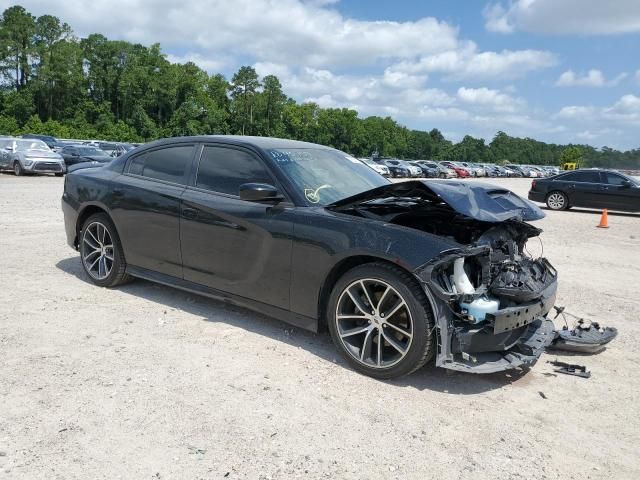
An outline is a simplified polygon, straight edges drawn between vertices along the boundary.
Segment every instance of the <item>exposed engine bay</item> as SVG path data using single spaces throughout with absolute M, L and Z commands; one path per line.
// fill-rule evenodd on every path
M 460 248 L 447 249 L 413 272 L 423 284 L 433 307 L 439 332 L 439 349 L 436 364 L 445 368 L 482 373 L 504 370 L 534 363 L 554 338 L 554 323 L 545 317 L 554 305 L 557 286 L 557 271 L 545 257 L 534 258 L 527 250 L 527 241 L 540 235 L 541 231 L 524 220 L 543 218 L 544 214 L 510 192 L 457 183 L 458 192 L 444 182 L 406 182 L 413 184 L 373 198 L 367 198 L 339 207 L 342 212 L 406 227 L 455 241 Z

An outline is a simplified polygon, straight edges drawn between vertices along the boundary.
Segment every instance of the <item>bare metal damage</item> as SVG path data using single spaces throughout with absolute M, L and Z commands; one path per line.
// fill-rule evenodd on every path
M 414 270 L 414 274 L 423 286 L 434 313 L 438 338 L 437 365 L 449 369 L 478 373 L 490 373 L 533 364 L 554 339 L 554 324 L 547 316 L 555 301 L 557 286 L 557 272 L 546 258 L 534 258 L 526 252 L 526 243 L 542 231 L 526 222 L 543 218 L 545 214 L 529 201 L 496 187 L 456 182 L 435 182 L 408 182 L 380 188 L 346 200 L 336 205 L 341 211 L 419 230 L 442 238 L 459 247 L 447 248 Z M 480 313 L 473 310 L 476 305 L 482 306 Z

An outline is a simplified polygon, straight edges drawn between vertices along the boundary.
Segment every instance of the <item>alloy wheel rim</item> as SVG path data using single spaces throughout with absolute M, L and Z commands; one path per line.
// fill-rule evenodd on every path
M 109 276 L 113 268 L 114 258 L 113 242 L 110 234 L 106 226 L 99 222 L 93 222 L 87 226 L 83 233 L 82 258 L 85 269 L 91 277 L 97 280 L 104 280 Z
M 559 209 L 563 207 L 564 203 L 564 198 L 561 194 L 555 193 L 549 196 L 548 200 L 549 206 L 553 209 Z
M 350 356 L 363 365 L 378 369 L 391 367 L 401 361 L 407 354 L 411 346 L 413 335 L 413 322 L 407 303 L 397 290 L 387 283 L 379 279 L 365 278 L 353 282 L 345 288 L 338 299 L 335 316 L 336 328 L 340 341 Z

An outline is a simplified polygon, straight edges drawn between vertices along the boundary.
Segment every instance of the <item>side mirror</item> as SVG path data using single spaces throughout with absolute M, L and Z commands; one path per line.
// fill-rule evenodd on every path
M 239 195 L 241 200 L 256 202 L 278 202 L 283 200 L 284 198 L 273 185 L 258 183 L 246 183 L 239 186 Z
M 632 185 L 631 181 L 627 180 L 624 180 L 621 185 L 624 188 L 630 188 Z

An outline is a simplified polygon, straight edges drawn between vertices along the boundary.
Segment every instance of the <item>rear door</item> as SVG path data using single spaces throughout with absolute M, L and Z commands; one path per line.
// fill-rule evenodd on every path
M 597 207 L 599 201 L 600 185 L 600 179 L 598 171 L 576 171 L 560 176 L 551 183 L 560 185 L 559 190 L 563 191 L 568 196 L 570 205 L 581 207 Z M 554 189 L 552 186 L 550 190 Z
M 182 264 L 179 235 L 180 219 L 180 197 L 185 188 L 196 149 L 195 144 L 186 144 L 180 143 L 143 151 L 129 159 L 123 175 L 119 176 L 113 194 L 112 215 L 122 241 L 125 252 L 125 257 L 128 264 L 172 276 L 182 278 Z
M 202 146 L 193 177 L 182 195 L 181 228 L 181 244 L 184 274 L 184 279 L 222 291 L 289 310 L 289 297 L 294 206 L 288 200 L 277 204 L 251 202 L 239 199 L 239 186 L 245 183 L 267 183 L 275 186 L 284 193 L 261 158 L 252 150 L 240 147 L 213 143 Z

